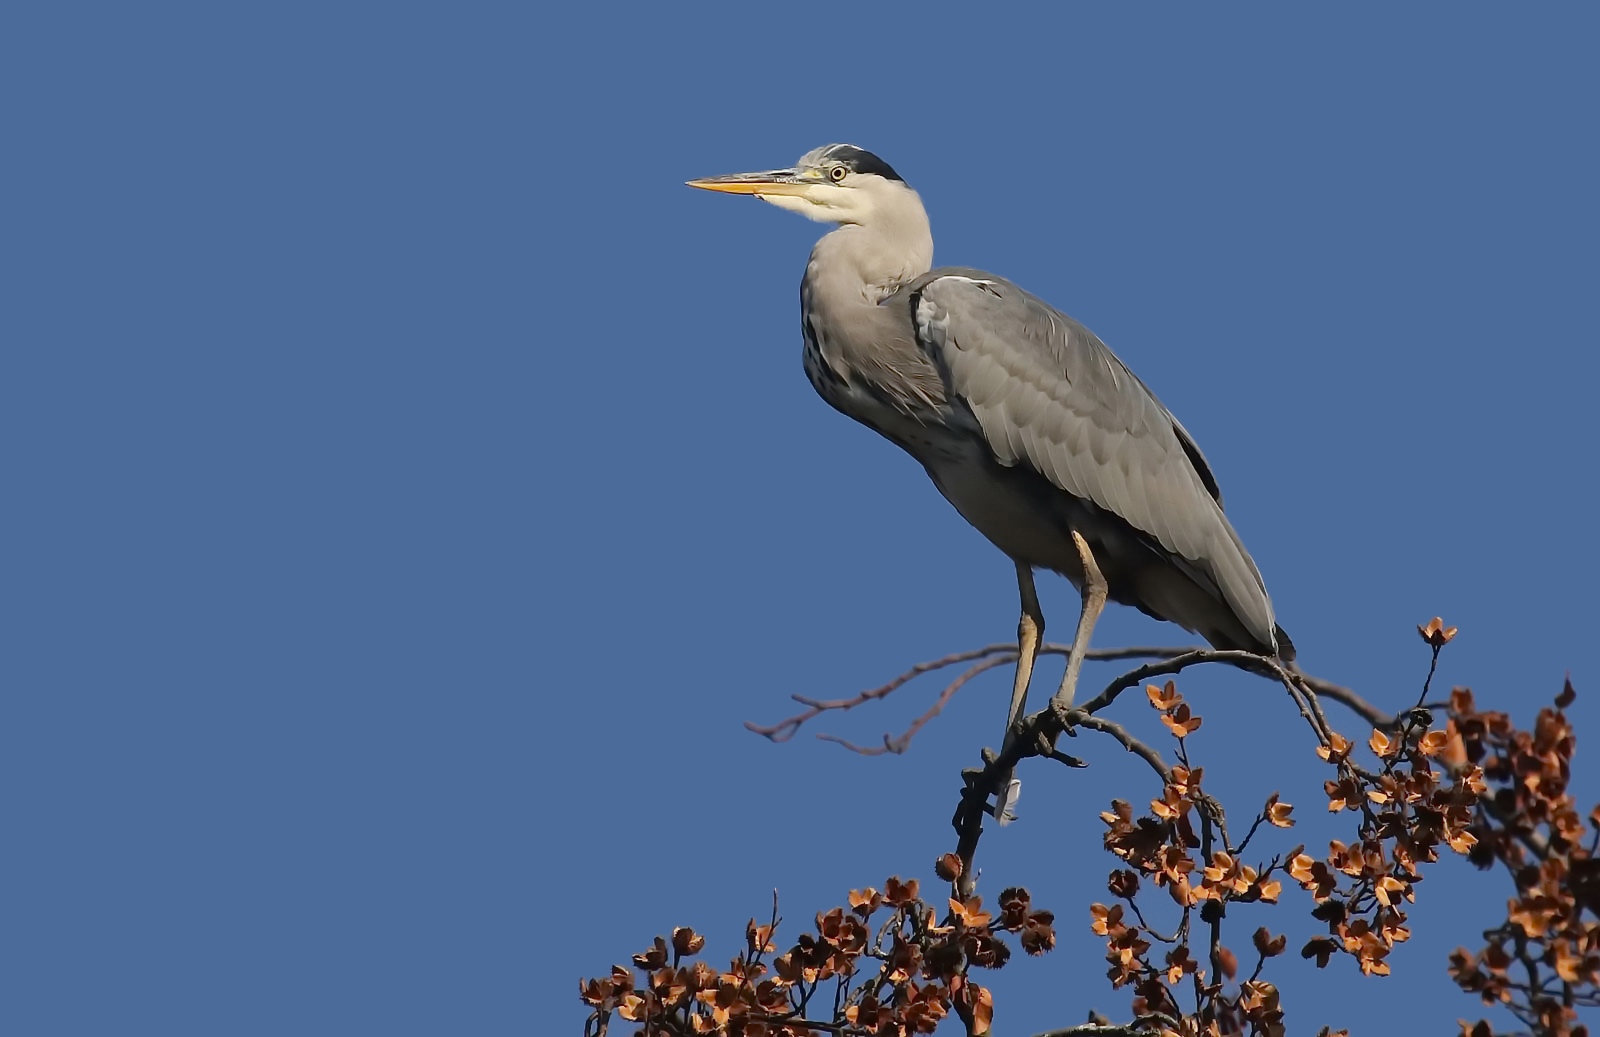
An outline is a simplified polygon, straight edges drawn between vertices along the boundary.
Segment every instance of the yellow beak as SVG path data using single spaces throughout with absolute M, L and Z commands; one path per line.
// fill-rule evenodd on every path
M 734 174 L 686 181 L 687 186 L 716 192 L 751 195 L 802 195 L 812 185 L 813 181 L 801 178 L 795 170 L 788 169 Z

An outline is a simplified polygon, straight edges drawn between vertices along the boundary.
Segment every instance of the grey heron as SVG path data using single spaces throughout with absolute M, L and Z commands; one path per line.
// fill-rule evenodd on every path
M 1033 577 L 1034 568 L 1060 572 L 1081 591 L 1083 607 L 1057 701 L 1068 707 L 1092 629 L 1107 597 L 1199 634 L 1214 646 L 1293 660 L 1293 645 L 1278 626 L 1260 573 L 1225 514 L 1217 481 L 1193 437 L 1142 382 L 1089 329 L 1003 278 L 963 266 L 932 269 L 933 245 L 928 217 L 918 194 L 881 158 L 852 144 L 832 144 L 808 152 L 791 168 L 690 180 L 692 188 L 748 195 L 817 221 L 838 225 L 813 247 L 801 286 L 803 361 L 808 380 L 827 403 L 897 444 L 921 463 L 942 495 L 1014 564 L 1021 602 L 1018 656 L 1006 738 L 1021 714 L 1044 626 Z M 1004 818 L 1007 792 L 995 812 Z

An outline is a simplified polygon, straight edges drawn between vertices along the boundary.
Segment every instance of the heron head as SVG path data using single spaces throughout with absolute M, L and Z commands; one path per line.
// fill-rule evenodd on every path
M 920 200 L 891 166 L 872 153 L 851 144 L 830 144 L 807 153 L 792 168 L 735 174 L 687 181 L 688 186 L 718 192 L 753 195 L 764 201 L 817 221 L 844 224 L 868 224 L 874 222 L 874 216 L 894 211 L 913 201 L 920 211 Z

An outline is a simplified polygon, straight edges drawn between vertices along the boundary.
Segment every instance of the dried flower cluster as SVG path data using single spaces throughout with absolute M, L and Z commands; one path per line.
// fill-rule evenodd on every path
M 1588 813 L 1589 832 L 1568 789 L 1575 737 L 1564 710 L 1576 697 L 1569 680 L 1552 705 L 1540 709 L 1532 731 L 1516 729 L 1505 712 L 1479 711 L 1468 688 L 1452 689 L 1449 707 L 1450 754 L 1469 768 L 1480 768 L 1492 791 L 1480 803 L 1472 830 L 1477 840 L 1470 857 L 1482 869 L 1502 864 L 1512 877 L 1516 895 L 1508 901 L 1506 922 L 1483 934 L 1486 944 L 1475 954 L 1459 947 L 1450 957 L 1450 974 L 1463 990 L 1478 994 L 1486 1004 L 1502 1004 L 1537 1034 L 1582 1036 L 1588 1031 L 1577 1023 L 1576 1008 L 1600 1004 L 1600 860 L 1595 853 L 1600 837 L 1600 805 Z M 1486 1022 L 1463 1024 L 1463 1033 L 1483 1037 L 1492 1032 Z
M 984 909 L 980 898 L 950 899 L 943 920 L 919 895 L 919 882 L 891 877 L 882 891 L 872 888 L 851 891 L 848 910 L 839 906 L 816 916 L 814 928 L 768 965 L 778 918 L 765 925 L 748 923 L 744 951 L 722 972 L 702 962 L 685 962 L 702 948 L 705 940 L 691 929 L 675 929 L 670 942 L 659 936 L 652 947 L 632 958 L 643 979 L 623 965 L 614 966 L 609 977 L 580 981 L 580 997 L 592 1008 L 585 1035 L 606 1035 L 612 1013 L 636 1025 L 644 1037 L 688 1035 L 744 1035 L 748 1037 L 810 1037 L 822 1032 L 850 1036 L 895 1037 L 932 1032 L 952 1013 L 976 1036 L 989 1033 L 994 1007 L 991 992 L 970 979 L 970 969 L 1004 967 L 1012 951 L 999 933 L 1016 933 L 1025 952 L 1036 956 L 1054 948 L 1053 915 L 1033 908 L 1027 890 L 1012 887 L 999 894 L 998 914 Z M 952 881 L 959 875 L 959 859 L 949 853 L 939 860 L 936 870 Z
M 1386 958 L 1395 945 L 1411 937 L 1401 903 L 1415 901 L 1414 884 L 1421 879 L 1420 865 L 1437 860 L 1441 842 L 1460 854 L 1469 853 L 1477 840 L 1470 830 L 1478 797 L 1485 791 L 1480 768 L 1469 766 L 1458 770 L 1453 778 L 1432 764 L 1449 745 L 1446 731 L 1424 729 L 1432 717 L 1419 708 L 1395 732 L 1373 731 L 1367 744 L 1382 766 L 1374 772 L 1351 761 L 1352 742 L 1333 731 L 1329 745 L 1317 748 L 1318 756 L 1335 767 L 1338 776 L 1323 784 L 1330 811 L 1353 811 L 1360 815 L 1356 838 L 1351 844 L 1333 840 L 1326 856 L 1319 859 L 1298 851 L 1289 859 L 1288 874 L 1318 902 L 1313 915 L 1328 924 L 1329 936 L 1312 939 L 1301 952 L 1322 966 L 1336 953 L 1351 954 L 1364 974 L 1388 975 Z
M 1358 825 L 1352 842 L 1332 841 L 1325 857 L 1312 857 L 1300 845 L 1253 867 L 1241 858 L 1260 826 L 1291 827 L 1291 807 L 1272 794 L 1237 847 L 1230 843 L 1222 806 L 1202 791 L 1203 769 L 1191 765 L 1186 739 L 1202 724 L 1170 680 L 1164 687 L 1146 686 L 1146 697 L 1176 741 L 1177 765 L 1165 768 L 1163 796 L 1150 802 L 1149 815 L 1136 817 L 1129 803 L 1117 799 L 1103 816 L 1105 847 L 1131 867 L 1111 872 L 1107 888 L 1128 906 L 1092 905 L 1092 931 L 1106 939 L 1112 987 L 1133 985 L 1135 1020 L 1150 1021 L 1175 1034 L 1283 1034 L 1283 1013 L 1275 987 L 1259 978 L 1267 960 L 1283 952 L 1288 940 L 1261 926 L 1253 936 L 1258 961 L 1249 977 L 1230 989 L 1238 971 L 1236 956 L 1220 943 L 1220 926 L 1231 904 L 1279 902 L 1284 874 L 1313 895 L 1313 916 L 1328 926 L 1329 935 L 1312 938 L 1300 952 L 1323 968 L 1337 954 L 1350 954 L 1364 975 L 1388 975 L 1390 950 L 1411 936 L 1402 904 L 1412 900 L 1421 865 L 1438 859 L 1441 842 L 1462 854 L 1474 849 L 1474 808 L 1486 787 L 1479 767 L 1466 763 L 1451 774 L 1433 764 L 1451 742 L 1449 730 L 1428 730 L 1433 716 L 1419 706 L 1388 731 L 1375 729 L 1366 743 L 1378 765 L 1366 768 L 1351 759 L 1353 743 L 1329 727 L 1315 751 L 1337 774 L 1323 785 L 1330 811 L 1357 813 Z M 1181 912 L 1169 934 L 1150 923 L 1137 898 L 1142 879 L 1164 889 Z M 1433 650 L 1433 663 L 1456 632 L 1435 620 L 1418 631 Z M 1207 927 L 1209 971 L 1193 952 L 1196 910 Z M 1178 993 L 1187 976 L 1188 995 Z
M 1229 843 L 1222 808 L 1202 790 L 1203 768 L 1191 766 L 1186 739 L 1202 724 L 1170 680 L 1164 687 L 1146 686 L 1146 697 L 1176 741 L 1179 764 L 1166 769 L 1162 796 L 1150 802 L 1150 814 L 1136 817 L 1130 803 L 1117 799 L 1101 817 L 1107 827 L 1103 845 L 1130 867 L 1111 871 L 1107 889 L 1125 904 L 1091 906 L 1091 929 L 1105 939 L 1112 987 L 1132 986 L 1134 1018 L 1157 1025 L 1162 1034 L 1211 1035 L 1238 1033 L 1282 1035 L 1283 1011 L 1276 986 L 1259 978 L 1266 961 L 1284 952 L 1288 939 L 1260 926 L 1251 939 L 1258 959 L 1249 977 L 1229 988 L 1238 977 L 1238 957 L 1220 942 L 1220 927 L 1230 904 L 1277 903 L 1282 890 L 1280 857 L 1260 866 L 1246 865 L 1241 857 L 1260 826 L 1292 827 L 1292 807 L 1272 794 L 1237 848 Z M 1138 897 L 1145 880 L 1164 890 L 1181 913 L 1172 932 L 1166 934 L 1148 922 Z M 1205 962 L 1197 961 L 1192 950 L 1197 923 L 1207 926 Z M 1159 958 L 1151 952 L 1160 944 Z
M 1079 767 L 1085 763 L 1054 750 L 1057 735 L 1072 729 L 1105 734 L 1149 765 L 1161 784 L 1146 813 L 1117 798 L 1103 815 L 1105 848 L 1120 860 L 1107 881 L 1111 902 L 1090 905 L 1090 929 L 1105 943 L 1109 982 L 1132 993 L 1132 1022 L 1118 1027 L 1101 1018 L 1051 1031 L 1059 1037 L 1110 1033 L 1173 1037 L 1284 1034 L 1285 1012 L 1277 987 L 1262 977 L 1268 961 L 1285 955 L 1290 938 L 1259 925 L 1250 940 L 1255 962 L 1246 970 L 1221 937 L 1227 918 L 1280 904 L 1286 885 L 1306 890 L 1320 931 L 1300 948 L 1320 967 L 1347 955 L 1363 976 L 1387 976 L 1392 948 L 1410 938 L 1406 909 L 1425 868 L 1447 847 L 1487 869 L 1503 863 L 1516 886 L 1503 925 L 1485 933 L 1482 950 L 1452 954 L 1449 971 L 1463 989 L 1513 1012 L 1533 1034 L 1587 1037 L 1575 1009 L 1600 1002 L 1600 806 L 1584 822 L 1568 792 L 1574 737 L 1563 710 L 1574 699 L 1570 683 L 1529 731 L 1518 731 L 1504 713 L 1478 711 L 1464 688 L 1451 692 L 1444 729 L 1433 727 L 1445 704 L 1427 702 L 1441 651 L 1458 633 L 1437 618 L 1416 628 L 1433 655 L 1422 693 L 1410 710 L 1394 717 L 1349 690 L 1244 653 L 1198 649 L 1108 650 L 1101 657 L 1154 656 L 1157 660 L 1122 675 L 1078 709 L 1049 707 L 1019 721 L 1005 750 L 962 772 L 964 786 L 954 819 L 958 847 L 934 863 L 952 896 L 937 910 L 920 897 L 918 883 L 891 878 L 883 890 L 852 890 L 847 905 L 825 913 L 781 955 L 773 941 L 777 912 L 767 925 L 748 924 L 744 951 L 723 971 L 695 959 L 705 940 L 680 928 L 605 977 L 580 983 L 588 1037 L 600 1037 L 619 1016 L 641 1037 L 689 1034 L 856 1037 L 931 1033 L 945 1023 L 976 1036 L 990 1033 L 995 1003 L 971 970 L 1005 966 L 1013 947 L 999 936 L 1008 931 L 1027 954 L 1043 954 L 1056 944 L 1052 914 L 1034 910 L 1026 890 L 1006 889 L 988 910 L 975 892 L 974 860 L 992 797 L 1018 764 L 1035 757 Z M 1143 682 L 1208 662 L 1230 665 L 1280 683 L 1315 736 L 1329 812 L 1354 816 L 1353 831 L 1317 856 L 1296 845 L 1263 858 L 1255 836 L 1294 826 L 1293 807 L 1272 793 L 1235 844 L 1222 804 L 1204 790 L 1204 770 L 1189 753 L 1202 719 L 1171 682 L 1145 685 L 1146 699 L 1173 740 L 1160 749 L 1101 712 Z M 899 752 L 970 678 L 1005 661 L 1006 645 L 995 645 L 918 665 L 880 688 L 838 701 L 801 700 L 807 711 L 759 732 L 781 741 L 814 716 L 882 698 L 922 673 L 963 662 L 971 664 L 903 735 L 868 750 L 832 738 L 861 753 Z M 1318 697 L 1340 703 L 1373 727 L 1362 745 L 1340 734 L 1326 720 Z M 1462 1023 L 1463 1037 L 1493 1037 L 1489 1022 Z

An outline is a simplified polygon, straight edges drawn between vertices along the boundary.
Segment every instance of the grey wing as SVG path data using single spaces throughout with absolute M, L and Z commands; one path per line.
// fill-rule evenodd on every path
M 1147 387 L 1088 329 L 1007 281 L 976 270 L 938 269 L 911 286 L 918 341 L 946 373 L 952 391 L 966 403 L 1000 465 L 1029 467 L 1056 487 L 1112 513 L 1158 544 L 1176 565 L 1219 594 L 1262 645 L 1274 645 L 1272 608 L 1261 577 L 1222 511 L 1217 483 L 1194 441 Z

